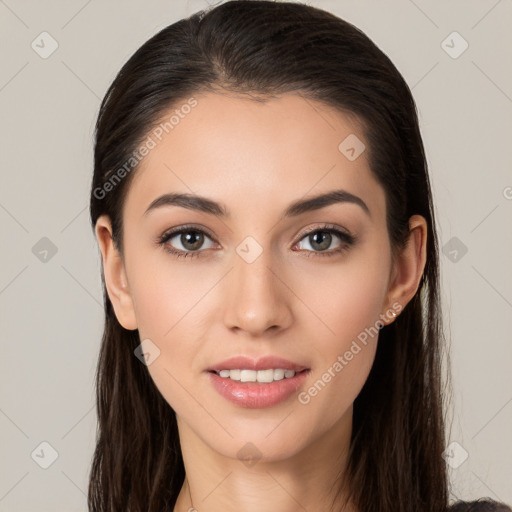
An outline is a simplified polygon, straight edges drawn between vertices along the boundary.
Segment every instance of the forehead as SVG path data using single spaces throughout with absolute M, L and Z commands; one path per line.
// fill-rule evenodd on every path
M 368 167 L 364 136 L 355 118 L 348 116 L 333 108 L 293 93 L 283 95 L 265 102 L 213 93 L 193 95 L 196 105 L 171 118 L 187 100 L 176 105 L 162 116 L 161 123 L 148 134 L 152 141 L 152 148 L 139 164 L 126 199 L 125 208 L 142 215 L 149 203 L 159 195 L 170 192 L 194 193 L 213 198 L 233 207 L 229 211 L 239 209 L 239 213 L 261 211 L 262 206 L 284 206 L 293 200 L 331 190 L 342 188 L 363 198 L 372 211 L 384 209 L 384 193 Z M 362 154 L 354 159 L 351 147 Z

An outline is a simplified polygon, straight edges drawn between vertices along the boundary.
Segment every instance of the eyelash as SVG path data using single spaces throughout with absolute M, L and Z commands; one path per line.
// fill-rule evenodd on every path
M 340 230 L 334 226 L 329 224 L 324 224 L 323 226 L 317 227 L 303 234 L 297 243 L 309 235 L 318 232 L 323 232 L 334 233 L 344 244 L 337 248 L 329 251 L 319 251 L 305 250 L 306 257 L 316 256 L 329 257 L 339 254 L 347 250 L 357 242 L 358 238 L 354 235 L 352 235 Z M 171 239 L 180 234 L 194 232 L 204 234 L 213 239 L 208 232 L 193 226 L 181 226 L 183 227 L 166 232 L 159 237 L 157 241 L 158 245 L 162 246 L 165 251 L 178 258 L 183 257 L 190 257 L 192 258 L 200 256 L 201 250 L 195 251 L 184 251 L 176 249 L 166 243 Z

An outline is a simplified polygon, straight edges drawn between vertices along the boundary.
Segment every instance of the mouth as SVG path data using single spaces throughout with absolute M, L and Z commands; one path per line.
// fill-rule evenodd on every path
M 307 368 L 299 371 L 281 368 L 270 368 L 259 370 L 243 369 L 233 369 L 209 370 L 209 373 L 212 373 L 224 379 L 235 381 L 242 383 L 259 383 L 264 384 L 294 378 L 295 376 L 310 371 Z
M 288 370 L 287 377 L 283 368 L 259 370 L 240 369 L 208 370 L 207 375 L 212 386 L 218 393 L 237 407 L 256 409 L 262 409 L 276 406 L 283 402 L 291 400 L 293 395 L 297 394 L 306 383 L 311 370 L 306 368 L 299 371 Z
M 307 366 L 299 364 L 283 358 L 271 355 L 267 355 L 256 359 L 243 355 L 232 357 L 206 368 L 206 371 L 214 371 L 220 376 L 228 376 L 227 371 L 233 371 L 234 379 L 238 380 L 236 376 L 238 372 L 242 372 L 243 378 L 253 378 L 253 372 L 268 372 L 271 370 L 277 373 L 277 379 L 279 379 L 282 371 L 287 372 L 286 375 L 290 375 L 290 371 L 297 373 L 309 368 Z M 267 374 L 261 373 L 262 378 Z

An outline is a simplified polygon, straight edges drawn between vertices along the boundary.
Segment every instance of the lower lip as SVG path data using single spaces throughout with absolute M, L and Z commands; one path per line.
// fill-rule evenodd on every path
M 243 382 L 221 377 L 213 372 L 208 372 L 210 380 L 214 388 L 224 397 L 240 407 L 251 408 L 261 408 L 274 406 L 282 402 L 288 398 L 300 388 L 309 374 L 309 370 L 305 370 L 290 378 L 285 378 L 271 383 Z

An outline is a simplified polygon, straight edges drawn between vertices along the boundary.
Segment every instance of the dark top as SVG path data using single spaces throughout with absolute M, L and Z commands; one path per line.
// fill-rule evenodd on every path
M 512 512 L 512 508 L 507 505 L 503 503 L 496 502 L 492 500 L 488 499 L 482 499 L 468 502 L 466 501 L 460 501 L 453 504 L 448 508 L 448 512 Z

